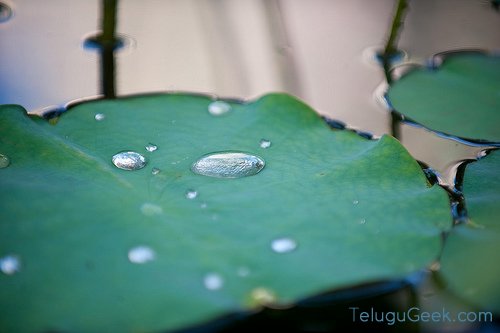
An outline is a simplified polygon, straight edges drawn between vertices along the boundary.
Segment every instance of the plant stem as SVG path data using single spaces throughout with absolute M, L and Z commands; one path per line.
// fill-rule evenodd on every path
M 117 4 L 118 0 L 102 0 L 102 32 L 100 36 L 101 52 L 101 91 L 105 98 L 115 98 L 115 67 L 114 50 L 116 46 L 117 40 L 115 36 L 117 9 Z
M 391 58 L 396 54 L 397 50 L 397 44 L 400 32 L 401 29 L 404 23 L 404 17 L 406 10 L 408 7 L 408 0 L 398 0 L 397 5 L 396 12 L 393 18 L 390 31 L 389 37 L 385 46 L 382 56 L 383 67 L 385 76 L 388 83 L 391 84 L 392 82 L 389 72 L 391 65 Z

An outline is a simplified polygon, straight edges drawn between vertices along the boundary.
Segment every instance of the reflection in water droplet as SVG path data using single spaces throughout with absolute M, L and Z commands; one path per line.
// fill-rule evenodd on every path
M 359 201 L 357 200 L 353 200 L 353 204 L 356 205 L 360 204 L 359 203 Z
M 248 154 L 241 152 L 220 152 L 207 155 L 204 156 L 193 164 L 191 170 L 195 173 L 205 176 L 223 178 L 239 178 L 254 175 L 258 173 L 264 168 L 265 164 L 264 160 L 257 156 Z
M 251 301 L 252 304 L 259 305 L 268 305 L 274 303 L 275 303 L 277 298 L 275 293 L 272 291 L 266 288 L 260 287 L 253 289 L 250 295 Z
M 146 160 L 144 156 L 138 153 L 130 151 L 123 151 L 116 154 L 112 157 L 112 161 L 115 166 L 121 169 L 126 170 L 135 170 L 142 169 L 146 164 Z
M 105 119 L 105 114 L 100 113 L 96 113 L 94 117 L 96 121 L 101 121 Z
M 146 246 L 139 246 L 132 248 L 128 253 L 128 258 L 131 263 L 138 264 L 143 264 L 148 262 L 154 260 L 156 255 L 154 251 L 150 247 Z
M 13 13 L 11 8 L 6 4 L 2 2 L 0 2 L 0 23 L 6 22 L 7 21 L 11 18 Z
M 145 146 L 145 149 L 149 152 L 153 152 L 157 150 L 158 148 L 155 144 L 149 143 L 149 144 Z
M 205 287 L 209 290 L 218 290 L 222 288 L 224 283 L 224 281 L 222 277 L 218 274 L 214 273 L 208 273 L 204 278 L 203 283 Z
M 261 139 L 260 142 L 260 147 L 264 149 L 269 148 L 271 145 L 271 141 L 270 141 L 266 139 Z
M 250 271 L 248 267 L 242 266 L 243 267 L 239 267 L 237 271 L 237 275 L 241 277 L 247 277 L 250 273 Z
M 160 215 L 164 212 L 163 211 L 162 207 L 155 204 L 149 203 L 143 203 L 140 208 L 141 212 L 145 215 L 148 216 Z
M 159 174 L 161 171 L 159 168 L 153 167 L 151 171 L 152 174 L 155 175 Z
M 0 268 L 1 272 L 7 275 L 11 275 L 19 271 L 21 267 L 21 263 L 19 257 L 15 255 L 8 255 L 0 259 Z
M 195 199 L 197 197 L 198 193 L 197 191 L 191 189 L 186 191 L 185 196 L 188 199 Z
M 231 111 L 231 107 L 228 103 L 221 101 L 216 101 L 211 103 L 210 103 L 208 107 L 208 110 L 211 115 L 218 116 L 225 114 Z
M 366 219 L 361 219 L 359 223 L 362 224 L 366 224 Z
M 287 253 L 292 251 L 296 249 L 297 245 L 296 241 L 290 238 L 279 238 L 272 241 L 271 246 L 272 250 L 277 253 Z
M 10 160 L 8 156 L 1 154 L 0 155 L 0 169 L 8 167 L 10 164 Z

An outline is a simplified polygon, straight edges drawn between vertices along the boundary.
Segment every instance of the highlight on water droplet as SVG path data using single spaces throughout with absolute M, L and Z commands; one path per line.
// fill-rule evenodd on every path
M 218 290 L 222 288 L 224 284 L 224 280 L 223 279 L 219 274 L 215 273 L 209 273 L 203 278 L 203 283 L 206 289 L 211 290 Z
M 126 170 L 137 170 L 141 169 L 145 167 L 147 163 L 145 157 L 137 152 L 129 151 L 123 151 L 116 154 L 112 157 L 112 161 L 115 166 L 121 169 Z
M 258 287 L 254 289 L 253 289 L 250 294 L 250 301 L 251 305 L 265 306 L 274 303 L 276 303 L 277 299 L 277 297 L 275 293 L 271 290 L 267 288 L 262 287 Z
M 232 110 L 232 109 L 231 105 L 223 101 L 215 101 L 211 103 L 210 103 L 208 107 L 208 112 L 212 115 L 216 116 L 220 116 L 226 114 Z
M 0 271 L 6 275 L 10 275 L 14 274 L 20 270 L 21 266 L 20 258 L 16 255 L 7 255 L 7 256 L 0 258 Z
M 271 243 L 271 248 L 274 252 L 279 253 L 287 253 L 292 251 L 296 249 L 297 245 L 296 241 L 290 238 L 276 238 L 278 239 L 274 239 Z
M 144 264 L 151 261 L 155 259 L 156 255 L 154 251 L 154 250 L 147 246 L 142 246 L 142 245 L 133 248 L 129 250 L 128 254 L 128 258 L 131 263 L 138 264 Z
M 194 173 L 205 176 L 221 178 L 239 178 L 256 175 L 258 173 L 264 168 L 265 164 L 264 160 L 260 157 L 242 152 L 232 151 L 225 152 L 218 152 L 206 155 L 202 157 L 192 165 L 191 169 Z
M 191 200 L 196 198 L 198 196 L 198 192 L 196 190 L 190 189 L 186 191 L 185 196 L 186 198 Z
M 259 144 L 261 148 L 266 149 L 270 147 L 272 143 L 270 143 L 272 142 L 266 139 L 261 139 Z
M 10 160 L 8 156 L 3 154 L 0 154 L 0 169 L 8 167 L 10 164 Z
M 159 174 L 161 171 L 159 168 L 153 167 L 151 171 L 152 174 L 155 175 Z
M 157 145 L 150 143 L 149 144 L 145 146 L 145 149 L 149 152 L 153 152 L 157 150 L 158 149 Z
M 147 216 L 152 216 L 159 215 L 163 214 L 163 210 L 162 207 L 155 204 L 146 202 L 141 205 L 140 209 L 143 214 Z
M 250 272 L 249 268 L 245 266 L 242 266 L 237 269 L 237 275 L 240 277 L 247 277 L 250 273 Z
M 94 117 L 96 121 L 100 121 L 104 120 L 106 116 L 104 115 L 106 114 L 100 113 L 96 113 Z

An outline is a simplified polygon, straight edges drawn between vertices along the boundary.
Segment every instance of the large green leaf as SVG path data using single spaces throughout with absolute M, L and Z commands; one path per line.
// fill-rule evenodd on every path
M 389 99 L 396 110 L 415 121 L 436 131 L 469 139 L 500 142 L 500 131 L 498 125 L 500 121 L 500 57 L 476 54 L 465 53 L 448 57 L 437 70 L 423 68 L 410 72 L 392 85 L 388 93 Z
M 498 217 L 500 213 L 500 152 L 494 152 L 486 157 L 467 166 L 465 173 L 463 187 L 470 223 L 454 228 L 447 240 L 442 258 L 442 271 L 450 286 L 455 292 L 479 306 L 487 310 L 500 313 L 500 225 Z
M 432 262 L 441 250 L 440 234 L 451 224 L 447 194 L 440 187 L 430 186 L 418 164 L 395 139 L 385 136 L 378 140 L 366 140 L 352 132 L 331 130 L 317 114 L 296 99 L 282 94 L 271 94 L 249 104 L 231 103 L 232 111 L 218 117 L 206 112 L 211 99 L 200 96 L 174 94 L 138 97 L 84 103 L 63 114 L 56 125 L 27 117 L 21 107 L 5 106 L 0 109 L 1 153 L 10 158 L 10 165 L 0 170 L 0 256 L 15 255 L 20 259 L 21 269 L 16 274 L 0 276 L 0 325 L 6 331 L 93 331 L 148 332 L 197 324 L 231 312 L 254 308 L 262 304 L 285 305 L 317 293 L 380 279 L 399 278 Z M 256 175 L 234 179 L 207 177 L 191 172 L 192 164 L 205 154 L 227 150 L 248 152 L 266 161 L 266 167 Z M 116 168 L 111 161 L 113 155 L 124 150 L 139 152 L 147 158 L 147 167 L 129 172 Z M 129 249 L 143 245 L 157 253 L 153 261 L 135 265 L 127 259 Z M 281 253 L 271 250 L 272 241 L 283 238 Z M 198 191 L 194 199 L 185 198 L 189 188 Z M 271 146 L 265 149 L 260 146 L 261 139 L 271 140 Z M 148 152 L 145 148 L 150 142 L 158 146 L 156 151 Z M 95 114 L 104 114 L 104 119 L 96 121 Z M 162 171 L 153 175 L 152 168 L 158 168 Z

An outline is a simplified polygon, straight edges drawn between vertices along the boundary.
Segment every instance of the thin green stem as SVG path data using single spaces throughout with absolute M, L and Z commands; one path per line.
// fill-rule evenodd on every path
M 383 67 L 385 76 L 388 83 L 391 84 L 393 79 L 390 76 L 389 71 L 391 67 L 391 59 L 397 52 L 397 44 L 399 37 L 400 32 L 402 27 L 404 23 L 404 18 L 406 11 L 408 7 L 408 0 L 398 0 L 397 5 L 396 11 L 392 21 L 389 37 L 386 43 L 382 56 Z
M 102 31 L 99 39 L 101 46 L 101 91 L 105 98 L 115 98 L 115 65 L 114 52 L 117 40 L 115 31 L 116 27 L 117 9 L 117 4 L 118 0 L 102 0 Z

